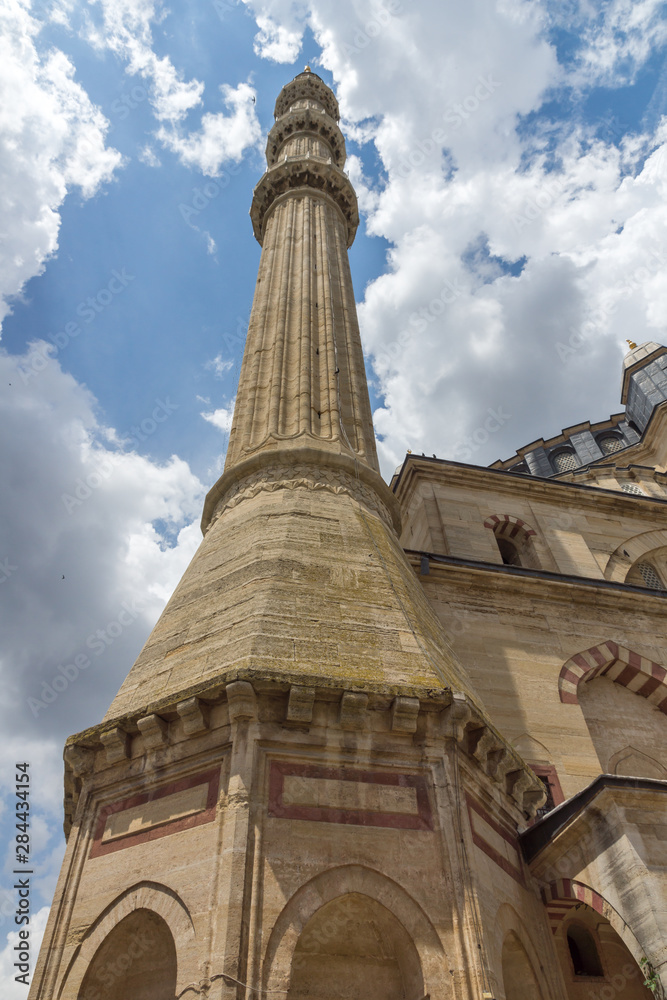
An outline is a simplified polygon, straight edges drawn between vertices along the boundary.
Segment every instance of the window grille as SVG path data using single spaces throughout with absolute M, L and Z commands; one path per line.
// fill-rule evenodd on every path
M 562 451 L 555 454 L 552 459 L 555 468 L 557 472 L 574 471 L 578 466 L 578 462 L 575 453 L 572 451 Z
M 621 438 L 615 435 L 608 435 L 598 440 L 598 444 L 601 450 L 604 455 L 610 455 L 621 450 L 625 447 L 624 443 Z
M 649 589 L 660 590 L 664 589 L 663 583 L 654 567 L 648 563 L 638 563 L 637 568 L 644 582 L 645 587 Z
M 621 490 L 629 494 L 640 495 L 645 496 L 644 492 L 637 486 L 631 483 L 625 483 L 621 485 Z

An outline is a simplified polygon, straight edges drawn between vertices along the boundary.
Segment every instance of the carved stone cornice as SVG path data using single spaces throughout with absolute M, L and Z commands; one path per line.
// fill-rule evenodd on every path
M 226 511 L 263 492 L 303 489 L 311 491 L 324 491 L 339 495 L 350 496 L 369 510 L 382 518 L 389 528 L 393 530 L 394 525 L 389 508 L 382 501 L 376 491 L 343 469 L 334 469 L 324 464 L 316 465 L 305 463 L 290 464 L 286 463 L 267 466 L 230 485 L 218 501 L 212 514 L 209 528 Z
M 262 246 L 265 225 L 268 214 L 278 198 L 301 189 L 303 194 L 321 194 L 331 199 L 343 215 L 347 228 L 347 244 L 349 248 L 354 240 L 359 223 L 359 218 L 356 194 L 349 178 L 330 161 L 317 157 L 298 157 L 285 159 L 267 170 L 255 188 L 250 213 L 254 235 Z
M 294 103 L 300 100 L 314 100 L 323 106 L 327 114 L 337 122 L 340 117 L 338 103 L 331 90 L 320 77 L 309 71 L 300 74 L 282 88 L 275 105 L 274 114 L 276 119 L 287 113 Z
M 346 159 L 345 142 L 339 127 L 326 113 L 315 108 L 306 107 L 292 110 L 277 120 L 268 135 L 266 150 L 266 159 L 270 167 L 276 164 L 280 157 L 280 151 L 286 142 L 300 134 L 304 134 L 316 137 L 324 142 L 330 148 L 334 165 L 342 169 Z

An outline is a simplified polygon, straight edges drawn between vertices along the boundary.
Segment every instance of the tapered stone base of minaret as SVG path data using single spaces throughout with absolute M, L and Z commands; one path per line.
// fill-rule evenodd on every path
M 329 680 L 357 689 L 371 689 L 376 685 L 458 690 L 473 695 L 462 667 L 458 664 L 399 545 L 392 523 L 393 496 L 377 475 L 367 470 L 357 479 L 352 461 L 305 450 L 262 455 L 254 470 L 246 462 L 236 477 L 226 477 L 204 540 L 105 717 L 119 725 L 138 710 L 157 711 L 175 696 L 193 695 L 235 677 L 291 677 L 295 683 L 314 684 Z

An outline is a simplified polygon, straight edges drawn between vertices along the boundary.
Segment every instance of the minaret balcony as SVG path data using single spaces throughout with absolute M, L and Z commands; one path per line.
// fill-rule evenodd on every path
M 297 193 L 323 196 L 332 201 L 343 215 L 347 230 L 347 247 L 352 246 L 359 223 L 358 207 L 355 191 L 348 177 L 329 160 L 317 157 L 288 157 L 268 169 L 255 188 L 250 213 L 254 234 L 259 243 L 263 243 L 265 223 L 271 210 L 278 199 L 291 193 Z
M 281 151 L 288 142 L 302 136 L 315 139 L 327 145 L 331 152 L 331 160 L 337 167 L 343 168 L 346 158 L 344 138 L 338 126 L 326 112 L 309 107 L 305 109 L 291 110 L 276 122 L 269 133 L 266 149 L 267 163 L 272 166 L 281 159 Z

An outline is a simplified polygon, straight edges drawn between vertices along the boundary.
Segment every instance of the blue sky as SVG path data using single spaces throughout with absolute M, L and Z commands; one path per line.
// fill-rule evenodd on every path
M 665 5 L 657 0 L 533 1 L 507 0 L 224 0 L 159 4 L 158 0 L 9 1 L 0 15 L 0 196 L 2 200 L 0 394 L 4 478 L 0 482 L 1 629 L 3 845 L 12 835 L 9 792 L 12 761 L 29 758 L 35 773 L 36 906 L 42 926 L 61 859 L 61 748 L 66 736 L 100 720 L 197 545 L 203 494 L 220 474 L 259 257 L 248 215 L 276 95 L 307 61 L 337 92 L 363 221 L 350 255 L 383 471 L 387 478 L 408 449 L 460 460 L 491 409 L 507 414 L 498 431 L 472 449 L 472 461 L 482 465 L 509 456 L 522 444 L 587 419 L 598 421 L 619 410 L 620 367 L 626 339 L 664 341 L 667 300 L 667 78 Z M 41 700 L 46 686 L 83 650 L 91 662 L 49 705 Z M 97 652 L 94 639 L 130 607 L 132 621 Z M 12 893 L 0 892 L 0 946 L 10 929 Z M 25 994 L 13 984 L 7 948 L 0 958 L 8 998 Z

